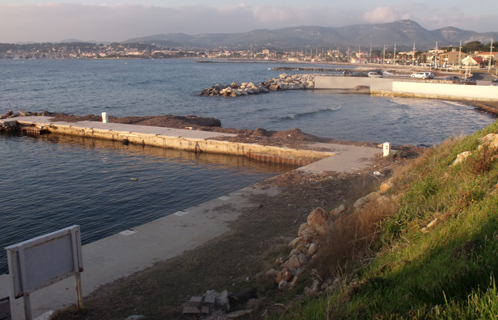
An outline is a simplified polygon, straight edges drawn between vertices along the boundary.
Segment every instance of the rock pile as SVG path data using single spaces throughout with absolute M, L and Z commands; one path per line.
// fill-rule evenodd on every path
M 320 250 L 326 239 L 327 233 L 332 232 L 335 225 L 340 228 L 346 214 L 352 214 L 357 210 L 361 210 L 366 204 L 374 201 L 379 202 L 386 201 L 387 197 L 383 195 L 392 188 L 393 183 L 391 178 L 382 184 L 379 192 L 373 192 L 357 200 L 348 211 L 344 205 L 339 206 L 328 213 L 323 208 L 317 208 L 308 215 L 307 222 L 300 225 L 298 232 L 298 236 L 287 245 L 292 249 L 288 256 L 279 258 L 275 261 L 275 265 L 280 270 L 270 269 L 267 274 L 275 276 L 275 280 L 280 290 L 290 289 L 297 285 L 299 275 L 305 270 L 306 266 L 309 262 L 317 260 Z M 313 284 L 304 290 L 306 294 L 315 294 L 322 290 L 326 290 L 336 282 L 336 279 L 321 279 L 315 269 L 310 271 L 313 278 Z
M 36 116 L 50 116 L 54 115 L 54 114 L 48 111 L 44 111 L 39 113 L 35 112 L 29 112 L 20 110 L 16 113 L 15 113 L 11 110 L 10 110 L 3 115 L 0 115 L 0 119 L 4 119 L 16 117 Z
M 275 265 L 281 269 L 280 271 L 273 269 L 269 270 L 267 274 L 276 274 L 276 282 L 280 290 L 294 287 L 297 283 L 299 275 L 303 272 L 306 263 L 316 259 L 322 240 L 333 224 L 332 216 L 321 208 L 317 208 L 308 215 L 307 222 L 300 225 L 298 232 L 298 237 L 291 241 L 289 245 L 292 249 L 287 258 L 281 257 L 275 261 Z M 338 214 L 345 210 L 344 205 L 332 211 L 334 215 Z
M 197 316 L 204 315 L 211 315 L 210 319 L 228 319 L 240 317 L 248 314 L 252 312 L 252 305 L 257 304 L 256 293 L 256 289 L 252 288 L 247 288 L 233 294 L 229 294 L 227 290 L 219 292 L 212 290 L 207 291 L 203 296 L 192 296 L 188 302 L 184 305 L 182 313 L 185 315 Z
M 202 91 L 199 95 L 212 96 L 218 96 L 233 97 L 242 96 L 250 94 L 268 93 L 270 91 L 294 90 L 305 89 L 314 89 L 315 85 L 314 80 L 315 75 L 309 74 L 298 74 L 289 76 L 284 73 L 279 76 L 279 78 L 273 78 L 257 84 L 244 82 L 243 83 L 235 82 L 229 85 L 223 85 L 217 84 Z
M 13 120 L 9 121 L 6 121 L 2 123 L 0 123 L 0 133 L 9 133 L 18 132 L 19 130 L 19 124 L 17 121 Z

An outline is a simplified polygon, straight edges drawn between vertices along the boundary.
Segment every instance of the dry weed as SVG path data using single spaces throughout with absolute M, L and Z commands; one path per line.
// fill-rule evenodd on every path
M 383 197 L 381 201 L 373 201 L 366 205 L 360 210 L 355 211 L 351 214 L 341 216 L 334 224 L 326 239 L 320 256 L 316 263 L 316 267 L 322 277 L 326 278 L 331 276 L 336 277 L 345 272 L 344 268 L 348 266 L 353 267 L 366 255 L 368 255 L 380 231 L 380 222 L 398 210 L 398 203 L 390 198 Z

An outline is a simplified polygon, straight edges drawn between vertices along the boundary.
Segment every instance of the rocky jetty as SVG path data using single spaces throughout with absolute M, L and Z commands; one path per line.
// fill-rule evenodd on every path
M 48 111 L 38 112 L 40 113 L 35 112 L 31 112 L 20 110 L 16 113 L 15 113 L 11 110 L 9 110 L 9 111 L 2 115 L 0 115 L 0 119 L 5 119 L 17 117 L 36 116 L 51 116 L 55 114 Z
M 251 94 L 267 93 L 271 91 L 296 90 L 305 89 L 314 89 L 315 85 L 315 75 L 311 74 L 303 74 L 289 75 L 285 74 L 280 74 L 278 78 L 272 78 L 267 81 L 255 84 L 251 82 L 242 82 L 244 83 L 234 82 L 229 85 L 223 85 L 217 84 L 202 91 L 199 95 L 210 96 L 219 96 L 232 97 L 243 96 Z

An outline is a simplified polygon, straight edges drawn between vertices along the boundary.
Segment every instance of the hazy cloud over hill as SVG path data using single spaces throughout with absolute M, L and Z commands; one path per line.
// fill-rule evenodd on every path
M 19 0 L 15 2 L 0 0 L 0 42 L 34 41 L 39 42 L 49 41 L 54 42 L 69 38 L 84 40 L 107 41 L 122 41 L 126 39 L 154 34 L 183 32 L 188 34 L 245 32 L 256 29 L 276 29 L 304 25 L 335 27 L 356 24 L 389 22 L 402 19 L 413 19 L 429 30 L 448 26 L 477 31 L 498 31 L 498 1 L 473 1 L 472 10 L 465 10 L 465 2 L 459 0 L 448 2 L 446 0 L 434 1 L 405 2 L 388 0 L 381 0 L 376 2 L 352 0 L 333 6 L 326 1 L 304 2 L 288 1 L 286 6 L 281 0 L 269 2 L 253 1 L 249 4 L 217 1 L 209 2 L 211 6 L 199 4 L 192 0 L 186 0 L 184 6 L 175 6 L 166 1 L 153 1 L 147 5 L 129 3 L 125 0 L 120 4 L 82 4 L 75 0 L 69 0 L 65 3 L 37 3 L 37 1 Z M 477 2 L 483 2 L 479 7 Z M 442 4 L 451 3 L 451 6 Z

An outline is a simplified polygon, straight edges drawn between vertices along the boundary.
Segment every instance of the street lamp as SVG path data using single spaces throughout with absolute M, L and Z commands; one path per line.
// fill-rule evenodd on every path
M 383 56 L 382 65 L 384 65 L 385 56 L 385 52 L 387 45 L 384 45 L 383 52 Z
M 491 72 L 491 62 L 493 58 L 492 52 L 493 46 L 493 39 L 491 39 L 490 52 L 489 63 L 488 72 Z

